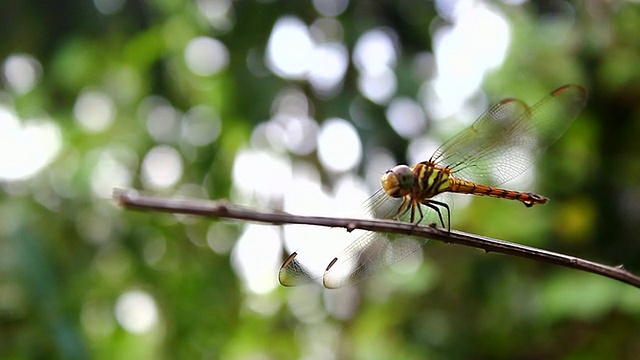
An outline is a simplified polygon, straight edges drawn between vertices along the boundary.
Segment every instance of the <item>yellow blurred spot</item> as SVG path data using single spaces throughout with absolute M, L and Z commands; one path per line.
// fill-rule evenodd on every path
M 588 238 L 593 229 L 593 225 L 596 220 L 596 214 L 594 204 L 587 198 L 582 197 L 573 199 L 564 202 L 558 214 L 556 224 L 558 233 L 562 234 L 562 237 L 572 242 L 581 242 Z

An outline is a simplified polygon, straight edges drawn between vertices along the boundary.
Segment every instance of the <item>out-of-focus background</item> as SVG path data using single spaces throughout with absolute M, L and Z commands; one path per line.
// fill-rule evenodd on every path
M 8 1 L 0 3 L 0 299 L 0 358 L 191 359 L 321 359 L 636 358 L 640 353 L 640 290 L 612 280 L 547 264 L 432 242 L 405 261 L 356 286 L 332 291 L 315 286 L 283 288 L 276 281 L 281 259 L 299 247 L 349 239 L 344 230 L 294 226 L 277 226 L 128 211 L 118 208 L 111 199 L 113 187 L 136 188 L 156 194 L 221 199 L 261 209 L 281 209 L 300 214 L 333 215 L 351 212 L 379 187 L 379 176 L 392 165 L 426 160 L 437 145 L 465 127 L 495 101 L 513 96 L 532 104 L 565 83 L 583 84 L 589 91 L 589 103 L 576 122 L 533 168 L 508 186 L 541 193 L 553 199 L 548 205 L 530 208 L 505 200 L 458 196 L 451 221 L 454 228 L 570 254 L 640 272 L 640 8 L 635 1 L 502 0 L 370 1 L 327 0 L 299 1 L 164 0 Z

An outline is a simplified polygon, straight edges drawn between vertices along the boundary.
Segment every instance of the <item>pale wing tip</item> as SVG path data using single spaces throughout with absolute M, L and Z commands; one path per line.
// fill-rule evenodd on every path
M 337 263 L 338 259 L 336 256 L 328 265 L 322 279 L 323 286 L 328 289 L 336 289 L 344 286 L 345 282 L 343 277 L 339 277 L 333 276 L 331 271 L 335 264 Z M 334 274 L 337 272 L 335 271 L 332 273 Z
M 575 103 L 577 107 L 581 109 L 586 103 L 588 97 L 588 93 L 586 89 L 582 86 L 574 84 L 567 84 L 556 89 L 552 92 L 552 96 L 557 96 L 562 95 L 564 96 L 569 95 L 573 95 L 573 103 Z
M 349 283 L 343 280 L 345 279 L 337 279 L 333 277 L 329 277 L 325 276 L 323 278 L 323 286 L 328 289 L 336 289 L 341 288 L 348 284 Z
M 288 287 L 298 286 L 310 283 L 315 279 L 311 272 L 296 259 L 297 255 L 297 252 L 292 252 L 283 263 L 279 271 L 278 276 L 279 283 L 283 286 Z
M 575 91 L 585 96 L 587 95 L 587 91 L 583 86 L 575 84 L 566 84 L 552 91 L 552 95 L 556 95 L 562 92 L 569 91 Z
M 361 282 L 369 277 L 377 268 L 369 268 L 363 263 L 354 264 L 349 259 L 351 258 L 337 257 L 331 261 L 323 276 L 322 281 L 323 286 L 328 289 L 336 289 L 356 284 Z
M 344 284 L 340 283 L 341 282 L 335 283 L 334 283 L 330 281 L 325 281 L 323 278 L 323 286 L 328 289 L 336 289 L 340 288 L 344 286 Z

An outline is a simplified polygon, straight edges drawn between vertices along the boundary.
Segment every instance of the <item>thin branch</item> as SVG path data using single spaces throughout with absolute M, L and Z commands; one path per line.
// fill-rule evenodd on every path
M 134 190 L 125 190 L 115 189 L 113 196 L 123 208 L 203 216 L 213 218 L 225 218 L 277 224 L 302 224 L 329 227 L 342 227 L 350 231 L 357 229 L 372 231 L 411 235 L 439 241 L 482 249 L 487 252 L 502 253 L 549 263 L 584 271 L 615 279 L 633 286 L 640 288 L 640 277 L 629 272 L 622 265 L 616 266 L 610 266 L 567 255 L 556 253 L 519 244 L 453 230 L 449 232 L 430 226 L 419 226 L 409 223 L 389 220 L 373 219 L 357 219 L 294 215 L 285 212 L 271 211 L 259 211 L 241 207 L 224 201 L 215 201 L 195 199 L 179 199 L 167 197 L 143 195 Z

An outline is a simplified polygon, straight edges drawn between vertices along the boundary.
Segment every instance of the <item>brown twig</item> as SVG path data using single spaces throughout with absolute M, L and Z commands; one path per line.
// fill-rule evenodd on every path
M 389 220 L 371 219 L 356 219 L 293 215 L 285 212 L 267 211 L 259 211 L 240 207 L 224 201 L 216 201 L 193 199 L 179 199 L 167 197 L 143 195 L 133 190 L 124 190 L 116 189 L 113 196 L 121 206 L 129 209 L 148 210 L 173 213 L 196 215 L 214 218 L 226 218 L 278 224 L 303 224 L 330 227 L 343 227 L 350 231 L 357 229 L 388 233 L 407 234 L 450 243 L 482 249 L 488 252 L 502 253 L 559 265 L 596 274 L 618 280 L 636 287 L 640 288 L 640 277 L 629 272 L 622 266 L 610 266 L 567 255 L 556 253 L 519 244 L 453 230 L 448 231 L 429 226 L 419 226 L 409 223 Z

